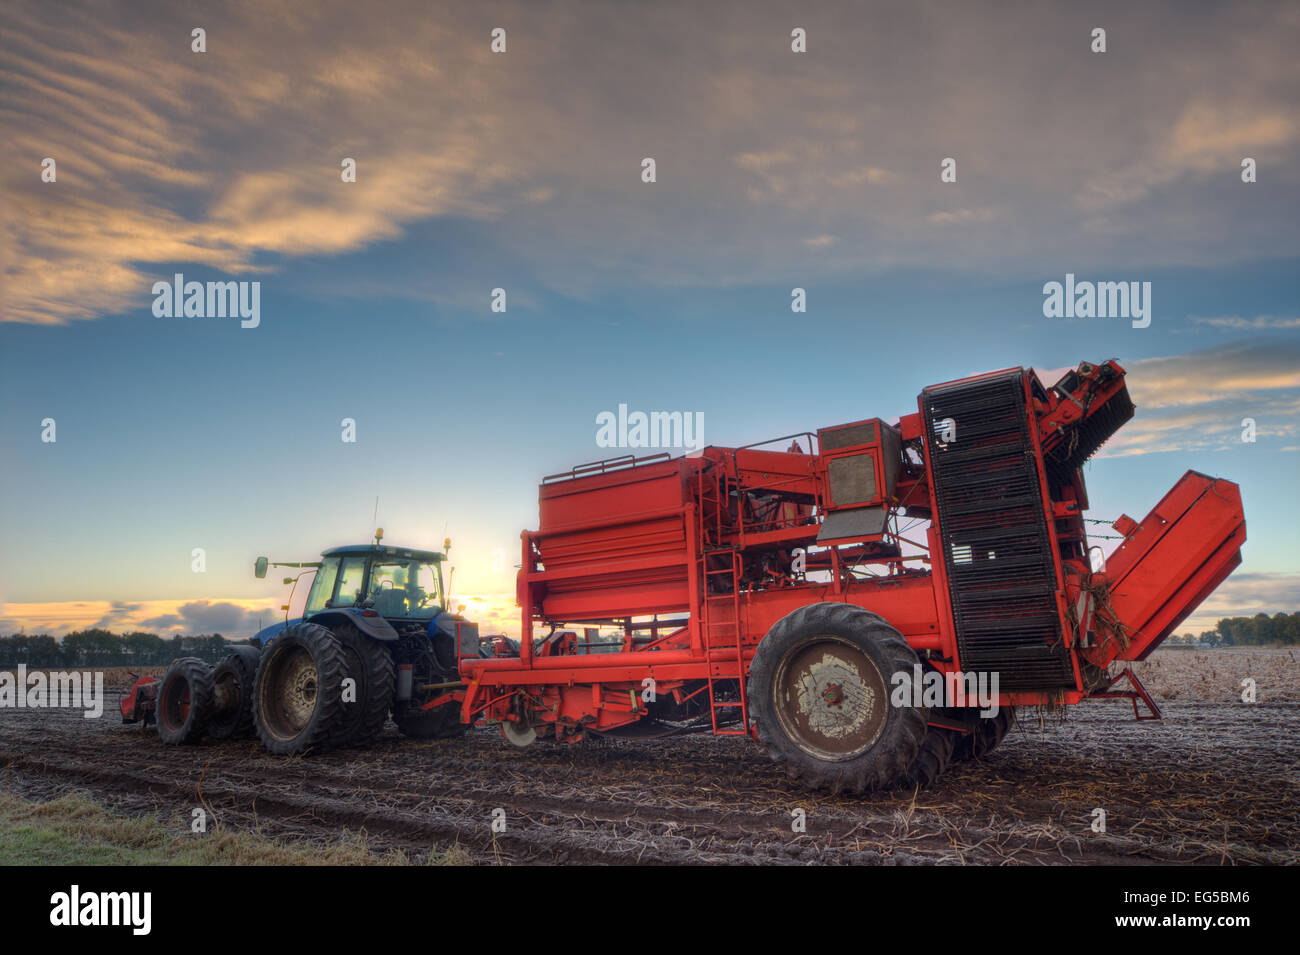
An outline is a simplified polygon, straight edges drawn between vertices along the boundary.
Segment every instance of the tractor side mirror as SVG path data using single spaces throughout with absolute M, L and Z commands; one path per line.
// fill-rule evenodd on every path
M 266 577 L 269 562 L 267 557 L 263 556 L 257 558 L 255 562 L 255 577 L 260 579 Z

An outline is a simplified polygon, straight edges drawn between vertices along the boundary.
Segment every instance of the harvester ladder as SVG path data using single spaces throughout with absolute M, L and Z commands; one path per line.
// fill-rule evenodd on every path
M 749 734 L 749 720 L 742 651 L 740 619 L 740 594 L 741 556 L 735 548 L 702 552 L 703 614 L 701 633 L 707 664 L 706 676 L 713 734 L 723 736 L 745 736 Z M 719 700 L 717 684 L 723 679 L 715 676 L 715 663 L 710 659 L 715 648 L 735 651 L 738 692 L 738 700 Z M 720 718 L 727 710 L 740 709 L 739 725 L 720 728 Z M 725 608 L 730 614 L 717 614 Z M 714 558 L 714 566 L 710 566 L 710 558 Z
M 705 466 L 697 471 L 697 489 L 700 517 L 698 527 L 700 553 L 710 547 L 720 546 L 723 528 L 723 517 L 727 504 L 727 493 L 725 487 L 725 475 L 721 468 Z

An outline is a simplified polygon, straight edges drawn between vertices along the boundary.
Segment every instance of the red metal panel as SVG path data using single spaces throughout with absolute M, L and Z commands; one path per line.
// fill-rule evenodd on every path
M 1240 549 L 1245 540 L 1245 520 L 1238 485 L 1189 470 L 1108 559 L 1104 572 L 1115 614 L 1129 632 L 1130 645 L 1120 653 L 1113 646 L 1111 655 L 1130 660 L 1146 657 L 1240 562 Z

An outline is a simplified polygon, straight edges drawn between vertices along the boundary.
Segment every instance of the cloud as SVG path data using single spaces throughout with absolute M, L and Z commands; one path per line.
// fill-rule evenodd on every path
M 168 630 L 177 629 L 183 626 L 184 622 L 184 618 L 176 614 L 165 614 L 160 616 L 148 618 L 140 622 L 140 626 L 147 629 L 160 630 Z
M 176 614 L 144 621 L 146 626 L 179 628 L 191 633 L 219 633 L 246 635 L 257 631 L 261 615 L 255 610 L 249 610 L 232 602 L 199 600 L 181 604 Z M 162 620 L 173 621 L 178 616 L 181 623 L 161 623 Z
M 1262 342 L 1238 342 L 1182 355 L 1141 360 L 1132 364 L 1129 388 L 1136 403 L 1145 408 L 1185 407 L 1228 398 L 1247 399 L 1266 392 L 1300 388 L 1300 339 Z
M 509 52 L 494 55 L 477 9 L 392 0 L 380 16 L 357 17 L 354 3 L 233 0 L 207 10 L 208 52 L 189 51 L 190 11 L 161 1 L 79 9 L 73 18 L 38 0 L 10 0 L 0 41 L 0 77 L 8 88 L 0 160 L 10 173 L 0 227 L 0 319 L 58 324 L 149 308 L 151 280 L 178 264 L 233 274 L 279 268 L 292 256 L 339 256 L 399 238 L 417 223 L 469 220 L 484 225 L 490 254 L 548 289 L 575 296 L 606 285 L 719 286 L 759 283 L 793 267 L 810 280 L 905 266 L 1056 272 L 1059 262 L 1121 261 L 1130 266 L 1213 263 L 1300 254 L 1292 203 L 1225 199 L 1214 184 L 1231 181 L 1264 197 L 1295 187 L 1300 157 L 1293 22 L 1284 6 L 1202 7 L 1191 18 L 1176 1 L 1115 8 L 1109 35 L 1116 51 L 1142 37 L 1141 55 L 1087 53 L 1088 34 L 1067 9 L 984 4 L 901 4 L 884 22 L 863 18 L 855 4 L 830 2 L 807 11 L 808 53 L 790 53 L 788 9 L 772 3 L 720 4 L 500 6 Z M 448 263 L 436 282 L 439 301 L 464 302 L 479 279 Z M 1261 182 L 1247 188 L 1235 180 L 1243 154 L 1260 162 Z M 958 182 L 940 184 L 939 160 L 957 158 Z M 39 163 L 47 155 L 58 162 L 58 182 L 39 181 Z M 657 158 L 658 182 L 639 181 L 644 156 Z M 339 180 L 344 157 L 357 159 L 357 182 Z
M 1185 179 L 1215 175 L 1238 175 L 1242 158 L 1270 159 L 1293 153 L 1300 132 L 1300 125 L 1278 104 L 1261 103 L 1248 95 L 1238 94 L 1240 98 L 1219 102 L 1200 100 L 1187 103 L 1173 125 L 1165 127 L 1137 159 L 1117 170 L 1109 169 L 1105 175 L 1089 177 L 1075 199 L 1081 208 L 1094 212 L 1146 199 L 1154 189 Z
M 1255 330 L 1300 328 L 1300 318 L 1289 317 L 1258 316 L 1253 319 L 1246 319 L 1238 316 L 1204 318 L 1196 317 L 1191 318 L 1193 323 L 1234 330 Z
M 44 155 L 57 161 L 57 181 L 15 188 L 5 221 L 3 317 L 14 322 L 56 323 L 139 307 L 150 301 L 149 288 L 164 263 L 191 263 L 230 273 L 258 270 L 263 255 L 337 254 L 400 235 L 406 223 L 437 216 L 494 217 L 502 212 L 493 190 L 519 177 L 498 134 L 500 118 L 474 108 L 479 88 L 471 47 L 454 43 L 432 17 L 379 29 L 374 18 L 343 28 L 343 5 L 334 5 L 336 37 L 318 46 L 300 36 L 309 24 L 288 7 L 233 4 L 227 20 L 213 12 L 208 54 L 190 53 L 188 15 L 165 6 L 135 8 L 136 29 L 83 10 L 73 31 L 35 4 L 20 5 L 0 44 L 6 55 L 5 79 L 17 89 L 0 158 L 9 166 L 36 169 Z M 411 123 L 403 94 L 432 88 L 445 106 L 454 98 L 467 109 Z M 342 183 L 340 163 L 345 156 L 358 159 L 358 182 Z M 416 50 L 451 47 L 459 56 L 415 56 Z M 546 192 L 533 187 L 524 202 L 545 202 Z M 403 31 L 410 45 L 397 53 Z
M 1238 616 L 1252 616 L 1261 612 L 1271 615 L 1281 612 L 1290 613 L 1300 611 L 1300 573 L 1256 573 L 1237 571 L 1218 587 L 1192 615 L 1177 628 L 1178 633 L 1198 633 L 1212 628 L 1220 618 Z
M 1130 393 L 1138 409 L 1135 417 L 1104 446 L 1099 457 L 1118 457 L 1174 451 L 1224 450 L 1241 447 L 1244 419 L 1254 420 L 1257 443 L 1284 441 L 1300 434 L 1300 341 L 1282 340 L 1264 343 L 1242 342 L 1183 355 L 1142 360 L 1127 366 Z
M 272 623 L 277 616 L 277 601 L 271 597 L 248 600 L 163 600 L 135 602 L 77 601 L 42 603 L 9 603 L 0 605 L 0 632 L 9 633 L 23 629 L 31 633 L 48 633 L 61 636 L 70 631 L 97 627 L 120 633 L 138 630 L 192 634 L 218 632 L 231 637 L 250 636 L 259 629 L 259 623 Z
M 995 213 L 992 209 L 982 208 L 980 209 L 963 209 L 951 212 L 936 212 L 927 216 L 927 221 L 936 224 L 957 224 L 973 222 L 984 222 L 995 218 Z
M 110 629 L 117 629 L 140 610 L 142 604 L 114 601 L 110 609 L 92 625 L 97 628 Z
M 836 243 L 838 237 L 831 235 L 820 235 L 806 238 L 803 240 L 804 244 L 812 248 L 826 248 Z
M 1210 451 L 1240 448 L 1246 419 L 1254 421 L 1257 442 L 1276 442 L 1300 435 L 1300 342 L 1284 341 L 1267 344 L 1237 343 L 1222 348 L 1134 362 L 1129 368 L 1129 390 L 1139 410 L 1134 418 L 1106 444 L 1099 457 L 1120 457 L 1175 451 Z

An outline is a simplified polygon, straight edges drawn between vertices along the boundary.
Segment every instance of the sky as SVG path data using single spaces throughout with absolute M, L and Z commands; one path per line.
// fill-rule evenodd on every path
M 735 445 L 854 420 L 911 413 L 924 385 L 1018 364 L 1045 372 L 1115 357 L 1127 370 L 1138 413 L 1086 468 L 1093 517 L 1143 516 L 1189 468 L 1241 483 L 1249 528 L 1243 565 L 1181 630 L 1201 631 L 1222 615 L 1300 610 L 1297 485 L 1300 450 L 1298 7 L 1286 4 L 752 3 L 45 3 L 8 0 L 0 24 L 0 542 L 0 632 L 62 632 L 87 626 L 243 636 L 274 620 L 287 588 L 252 576 L 252 559 L 309 560 L 328 546 L 367 541 L 377 522 L 388 542 L 435 549 L 451 536 L 456 596 L 487 631 L 519 632 L 512 587 L 521 529 L 534 527 L 540 477 L 613 453 L 597 445 L 596 415 L 619 407 L 700 413 L 706 444 Z M 1044 316 L 1044 285 L 1066 279 L 1151 283 L 1151 322 Z M 154 282 L 258 281 L 261 320 L 156 316 Z M 805 290 L 807 312 L 791 312 L 792 289 Z M 356 442 L 341 441 L 342 419 L 355 420 Z M 791 51 L 793 29 L 806 31 L 806 52 Z M 956 182 L 941 181 L 943 160 L 955 159 Z

